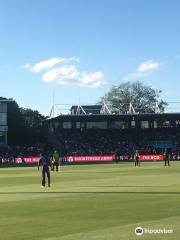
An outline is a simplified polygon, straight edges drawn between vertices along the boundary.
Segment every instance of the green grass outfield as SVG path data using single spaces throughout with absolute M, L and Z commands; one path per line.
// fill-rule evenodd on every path
M 61 167 L 61 172 L 51 174 L 52 178 L 52 188 L 41 189 L 41 176 L 35 167 L 19 168 L 4 168 L 0 169 L 0 239 L 5 240 L 78 240 L 114 240 L 153 239 L 180 239 L 180 162 L 173 162 L 171 167 L 164 167 L 162 163 L 142 163 L 141 167 L 135 167 L 129 163 L 120 164 L 84 165 L 65 166 Z M 134 229 L 138 226 L 145 228 L 158 229 L 160 228 L 173 229 L 173 234 L 146 234 L 142 236 L 135 236 Z

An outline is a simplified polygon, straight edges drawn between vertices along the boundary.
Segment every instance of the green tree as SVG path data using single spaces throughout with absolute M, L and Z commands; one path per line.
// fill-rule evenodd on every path
M 112 111 L 112 112 L 119 113 L 126 113 L 129 111 L 130 101 L 135 111 L 141 113 L 153 113 L 155 110 L 155 106 L 157 102 L 160 112 L 164 112 L 165 108 L 168 104 L 162 100 L 159 96 L 161 91 L 158 91 L 154 89 L 149 86 L 144 85 L 142 82 L 137 81 L 135 82 L 127 82 L 123 83 L 118 86 L 113 86 L 108 93 L 105 94 L 101 99 L 99 103 L 103 103 L 104 102 L 109 106 Z
M 25 135 L 25 127 L 22 115 L 20 109 L 18 105 L 15 100 L 9 99 L 7 99 L 11 101 L 9 101 L 7 106 L 8 106 L 7 110 L 8 112 L 7 116 L 8 132 L 8 143 L 14 145 L 21 145 L 24 143 Z
M 42 143 L 46 141 L 47 133 L 47 129 L 44 123 L 44 122 L 46 118 L 37 111 L 35 110 L 23 108 L 20 109 L 20 110 L 23 120 L 25 128 L 25 142 L 29 144 L 40 143 Z

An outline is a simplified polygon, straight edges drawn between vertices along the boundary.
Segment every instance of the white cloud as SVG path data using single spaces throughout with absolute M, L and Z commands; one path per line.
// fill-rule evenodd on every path
M 86 85 L 94 87 L 97 87 L 103 84 L 105 84 L 105 81 L 104 76 L 102 72 L 92 72 L 94 73 L 89 73 L 83 74 L 80 78 L 80 84 L 82 85 Z
M 97 87 L 101 85 L 105 84 L 105 81 L 103 73 L 99 71 L 97 72 L 87 72 L 79 71 L 76 66 L 75 64 L 70 63 L 70 62 L 74 62 L 78 63 L 79 62 L 79 58 L 74 57 L 68 58 L 61 58 L 57 57 L 59 58 L 54 58 L 44 61 L 38 63 L 33 66 L 29 65 L 31 64 L 26 64 L 24 67 L 29 70 L 33 72 L 40 72 L 42 75 L 42 81 L 47 82 L 53 82 L 57 84 L 70 85 L 77 85 L 91 87 Z
M 42 79 L 45 82 L 54 82 L 59 83 L 62 79 L 64 82 L 65 78 L 68 82 L 68 79 L 71 79 L 78 78 L 79 74 L 80 74 L 76 68 L 76 67 L 72 65 L 67 65 L 69 66 L 57 67 L 59 68 L 54 68 L 51 70 L 43 74 Z
M 125 77 L 124 76 L 124 80 L 136 80 L 140 78 L 148 76 L 148 75 L 154 71 L 159 69 L 159 67 L 160 63 L 152 60 L 150 60 L 145 62 L 144 62 L 139 65 L 135 73 L 129 74 Z
M 102 72 L 85 73 L 79 72 L 75 66 L 71 65 L 70 66 L 66 66 L 57 68 L 55 68 L 43 74 L 42 80 L 45 82 L 54 82 L 58 84 L 75 85 L 87 86 L 92 87 L 97 87 L 105 83 L 104 76 Z
M 153 60 L 149 61 L 148 61 L 140 64 L 137 70 L 137 72 L 141 73 L 145 73 L 153 71 L 158 69 L 159 68 L 159 64 L 158 62 L 154 62 Z
M 40 62 L 36 64 L 30 68 L 32 70 L 30 71 L 36 72 L 40 72 L 46 69 L 52 68 L 53 67 L 59 63 L 63 62 L 65 60 L 62 58 L 54 58 L 44 61 Z

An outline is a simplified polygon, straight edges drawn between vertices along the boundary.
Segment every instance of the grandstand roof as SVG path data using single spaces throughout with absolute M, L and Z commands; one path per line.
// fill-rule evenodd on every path
M 134 119 L 145 120 L 151 120 L 156 119 L 171 120 L 176 119 L 180 120 L 180 113 L 129 113 L 127 114 L 93 114 L 81 115 L 83 114 L 75 115 L 60 115 L 52 118 L 46 119 L 49 121 L 53 120 L 51 121 L 57 120 L 62 121 L 79 120 L 89 120 L 93 121 L 100 120 L 98 121 L 107 120 L 122 120 L 120 121 L 131 119 L 136 120 Z

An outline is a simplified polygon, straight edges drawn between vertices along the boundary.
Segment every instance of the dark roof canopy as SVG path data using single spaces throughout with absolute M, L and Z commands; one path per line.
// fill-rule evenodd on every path
M 71 114 L 76 114 L 78 111 L 78 107 L 79 109 L 80 113 L 84 111 L 86 114 L 100 114 L 102 107 L 102 105 L 83 105 L 81 106 L 75 105 L 73 106 L 72 106 L 70 110 L 71 112 Z
M 108 120 L 113 121 L 122 121 L 131 120 L 150 121 L 148 120 L 154 121 L 159 119 L 160 120 L 166 121 L 171 120 L 180 120 L 180 113 L 141 113 L 137 114 L 134 113 L 130 114 L 92 114 L 88 115 L 83 114 L 77 115 L 60 115 L 56 117 L 47 119 L 49 121 L 92 121 L 104 121 Z

